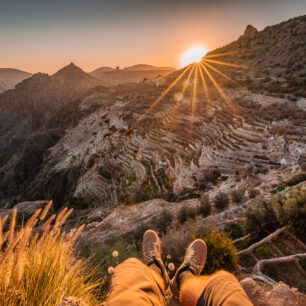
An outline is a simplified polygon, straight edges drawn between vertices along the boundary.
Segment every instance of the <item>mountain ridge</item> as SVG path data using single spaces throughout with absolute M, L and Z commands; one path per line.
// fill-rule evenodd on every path
M 7 90 L 12 89 L 14 88 L 16 84 L 29 77 L 33 75 L 32 74 L 18 69 L 12 68 L 0 68 L 0 93 L 1 93 Z

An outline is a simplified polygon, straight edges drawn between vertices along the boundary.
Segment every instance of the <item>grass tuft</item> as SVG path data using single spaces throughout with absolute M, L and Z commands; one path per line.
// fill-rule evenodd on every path
M 5 227 L 8 217 L 0 218 L 0 305 L 59 305 L 65 298 L 72 297 L 79 299 L 90 305 L 96 304 L 95 294 L 98 290 L 99 282 L 93 278 L 94 270 L 87 261 L 77 258 L 75 254 L 75 243 L 83 228 L 83 225 L 73 233 L 71 232 L 67 233 L 62 229 L 62 225 L 71 213 L 72 210 L 63 209 L 57 216 L 53 215 L 43 223 L 39 222 L 45 219 L 52 204 L 51 201 L 43 211 L 37 210 L 29 220 L 24 224 L 18 227 L 16 223 L 17 210 L 14 210 L 10 218 L 9 226 Z

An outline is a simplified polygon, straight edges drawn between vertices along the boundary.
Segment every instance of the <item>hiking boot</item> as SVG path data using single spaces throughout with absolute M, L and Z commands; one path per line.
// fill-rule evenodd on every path
M 200 275 L 205 265 L 207 253 L 207 248 L 205 242 L 201 239 L 197 239 L 191 243 L 187 249 L 185 255 L 184 260 L 180 267 L 177 270 L 171 282 L 171 290 L 175 297 L 179 298 L 179 292 L 180 286 L 183 280 L 188 278 L 194 276 Z
M 144 233 L 142 246 L 143 252 L 143 262 L 148 266 L 158 272 L 163 278 L 165 282 L 166 288 L 168 287 L 170 282 L 168 274 L 161 258 L 161 252 L 162 254 L 161 246 L 161 242 L 156 232 L 152 230 L 148 230 Z

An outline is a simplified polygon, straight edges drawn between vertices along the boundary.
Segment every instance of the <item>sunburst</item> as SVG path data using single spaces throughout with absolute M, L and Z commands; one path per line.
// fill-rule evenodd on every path
M 226 55 L 231 55 L 237 52 L 227 52 L 223 53 L 206 55 L 198 62 L 193 63 L 184 68 L 176 78 L 147 109 L 132 126 L 130 130 L 140 121 L 144 119 L 162 100 L 183 78 L 187 73 L 189 71 L 184 83 L 182 84 L 182 88 L 180 94 L 180 99 L 177 99 L 176 103 L 168 115 L 171 114 L 177 110 L 180 103 L 184 97 L 185 91 L 189 87 L 191 78 L 195 81 L 193 81 L 191 103 L 190 107 L 191 119 L 190 125 L 192 130 L 197 108 L 197 103 L 201 102 L 198 98 L 198 81 L 200 80 L 203 86 L 204 94 L 206 99 L 210 100 L 210 97 L 207 79 L 209 79 L 214 88 L 215 88 L 226 103 L 234 108 L 234 113 L 236 113 L 235 107 L 234 105 L 213 75 L 212 72 L 217 74 L 236 85 L 239 85 L 239 83 L 213 65 L 223 66 L 227 66 L 232 68 L 247 69 L 246 66 L 230 63 L 218 60 L 212 59 Z

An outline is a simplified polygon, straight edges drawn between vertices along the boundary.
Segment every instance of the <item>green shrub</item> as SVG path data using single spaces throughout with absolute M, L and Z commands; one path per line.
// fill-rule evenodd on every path
M 301 173 L 299 174 L 298 174 L 292 177 L 285 182 L 286 185 L 289 186 L 294 186 L 301 182 L 305 181 L 306 179 L 306 173 Z
M 284 190 L 285 190 L 285 186 L 284 185 L 280 185 L 278 186 L 270 192 L 273 194 L 276 194 Z
M 242 200 L 245 193 L 245 189 L 239 189 L 237 190 L 233 190 L 231 193 L 231 198 L 234 203 L 240 203 Z
M 236 252 L 237 252 L 236 248 L 232 245 L 231 240 L 227 235 L 223 235 L 217 230 L 213 230 L 204 237 L 203 238 L 206 243 L 207 247 L 207 258 L 204 270 L 203 269 L 203 274 L 210 274 L 218 270 L 223 269 L 228 271 L 233 272 L 237 269 L 238 265 L 238 258 Z
M 89 205 L 87 201 L 82 197 L 76 196 L 70 196 L 65 202 L 68 206 L 73 208 L 76 209 L 85 209 L 89 207 Z
M 255 198 L 259 193 L 259 191 L 258 190 L 253 188 L 249 188 L 248 191 L 249 197 L 251 198 Z
M 229 205 L 229 200 L 228 195 L 222 192 L 221 192 L 215 196 L 214 201 L 215 207 L 219 210 L 221 210 L 225 208 Z
M 160 218 L 157 218 L 155 222 L 155 226 L 157 230 L 163 233 L 166 233 L 167 229 L 171 224 L 173 220 L 173 216 L 172 215 L 168 210 L 164 209 L 161 213 L 159 217 Z
M 251 206 L 246 209 L 244 213 L 244 214 L 246 218 L 244 224 L 244 231 L 247 233 L 252 233 L 252 234 L 254 238 L 258 238 L 266 235 L 264 228 L 267 224 L 271 224 L 273 225 L 278 222 L 277 221 L 275 213 L 271 204 L 271 203 L 262 202 L 257 205 Z
M 189 218 L 195 218 L 196 214 L 196 213 L 195 209 L 183 206 L 182 206 L 179 211 L 178 214 L 178 219 L 180 223 L 181 224 L 185 223 Z
M 296 233 L 302 237 L 306 235 L 306 188 L 295 187 L 288 195 L 276 196 L 272 199 L 271 203 L 276 215 L 278 221 L 283 225 L 289 225 Z
M 232 240 L 237 239 L 243 236 L 243 230 L 241 226 L 239 224 L 235 223 L 231 223 L 225 227 L 225 231 Z
M 272 239 L 272 240 L 275 245 L 280 249 L 283 254 L 287 256 L 291 255 L 291 252 L 289 250 L 285 245 L 280 236 L 280 235 L 277 236 Z
M 210 196 L 206 195 L 201 198 L 201 200 L 200 205 L 198 209 L 198 213 L 205 217 L 209 216 L 211 212 L 211 206 L 210 202 L 209 197 Z
M 269 258 L 273 256 L 273 252 L 269 244 L 266 243 L 258 247 L 254 250 L 254 255 L 259 259 L 265 259 Z

